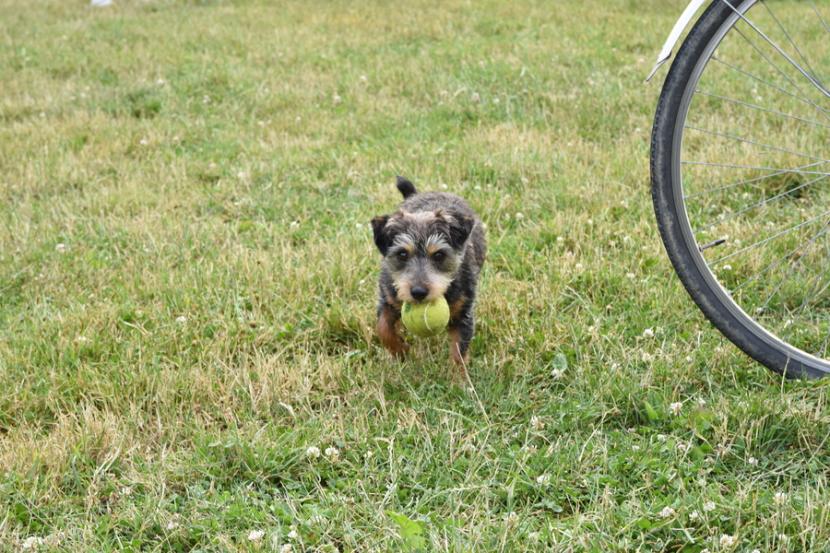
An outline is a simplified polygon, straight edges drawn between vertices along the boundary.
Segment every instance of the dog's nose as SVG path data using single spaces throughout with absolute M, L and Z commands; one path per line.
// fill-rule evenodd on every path
M 413 298 L 419 301 L 427 297 L 429 291 L 425 288 L 420 286 L 416 286 L 411 288 L 410 292 Z

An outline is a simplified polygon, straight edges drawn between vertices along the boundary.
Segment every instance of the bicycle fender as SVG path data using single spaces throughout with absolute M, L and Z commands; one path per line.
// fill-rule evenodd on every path
M 646 82 L 650 81 L 661 66 L 671 58 L 673 50 L 681 35 L 699 9 L 708 0 L 691 0 L 689 4 L 683 12 L 674 26 L 657 58 L 656 62 L 651 72 L 646 79 Z

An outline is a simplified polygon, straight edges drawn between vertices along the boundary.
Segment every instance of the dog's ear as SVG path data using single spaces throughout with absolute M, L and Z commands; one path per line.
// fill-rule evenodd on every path
M 390 217 L 386 215 L 374 217 L 371 222 L 373 230 L 375 243 L 381 254 L 385 256 L 392 242 L 390 233 L 386 226 Z
M 454 214 L 449 218 L 450 223 L 449 227 L 450 241 L 453 248 L 460 249 L 469 237 L 475 224 L 474 218 L 466 215 L 458 214 Z

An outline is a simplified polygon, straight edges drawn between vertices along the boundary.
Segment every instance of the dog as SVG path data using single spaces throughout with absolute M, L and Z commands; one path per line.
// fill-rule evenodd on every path
M 410 180 L 399 176 L 396 185 L 404 199 L 396 213 L 375 217 L 371 222 L 376 246 L 383 257 L 379 280 L 379 300 L 377 310 L 377 333 L 382 344 L 394 357 L 403 358 L 409 347 L 401 335 L 400 317 L 403 302 L 428 302 L 444 296 L 450 306 L 450 319 L 448 329 L 450 340 L 450 358 L 460 370 L 461 375 L 466 376 L 466 366 L 469 361 L 469 346 L 474 334 L 474 311 L 478 281 L 487 251 L 484 227 L 477 215 L 463 199 L 450 193 L 436 192 L 419 193 Z

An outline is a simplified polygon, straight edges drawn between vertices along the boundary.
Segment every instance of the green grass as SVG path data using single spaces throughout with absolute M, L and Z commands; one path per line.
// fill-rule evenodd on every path
M 82 1 L 0 1 L 0 518 L 0 549 L 14 551 L 40 537 L 54 551 L 288 551 L 445 551 L 817 551 L 830 539 L 827 436 L 830 429 L 826 383 L 788 383 L 749 361 L 705 322 L 675 278 L 659 241 L 648 194 L 648 134 L 660 84 L 641 83 L 684 1 L 361 2 L 127 1 L 96 11 Z M 377 256 L 367 221 L 397 205 L 394 175 L 406 174 L 424 189 L 445 187 L 468 198 L 487 224 L 491 252 L 483 275 L 469 391 L 453 385 L 444 340 L 420 341 L 405 364 L 392 362 L 373 337 Z

